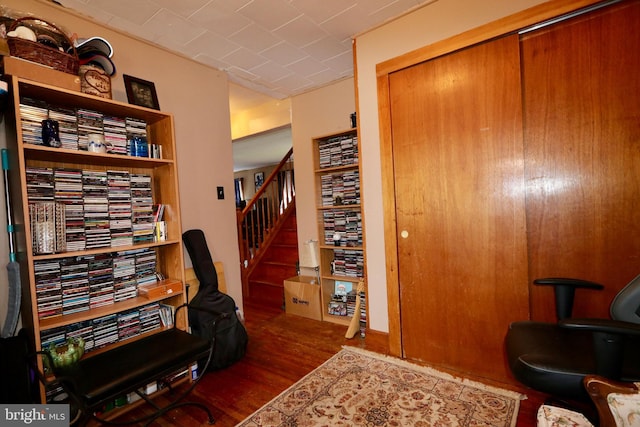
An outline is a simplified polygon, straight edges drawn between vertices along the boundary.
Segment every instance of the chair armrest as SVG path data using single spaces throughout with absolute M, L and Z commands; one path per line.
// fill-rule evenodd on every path
M 590 281 L 580 279 L 568 278 L 545 278 L 535 279 L 533 283 L 537 285 L 550 285 L 554 286 L 558 285 L 565 286 L 569 286 L 575 288 L 587 288 L 600 290 L 604 288 L 604 286 L 598 283 Z
M 620 335 L 640 335 L 640 325 L 616 320 L 595 318 L 590 318 L 586 319 L 566 319 L 559 322 L 560 327 L 571 329 L 584 330 L 609 334 Z
M 605 287 L 598 283 L 579 279 L 567 278 L 540 278 L 533 281 L 534 285 L 545 286 L 553 286 L 554 288 L 557 320 L 563 320 L 572 316 L 575 289 L 582 288 L 597 290 L 601 290 Z
M 559 322 L 559 327 L 588 332 L 592 332 L 593 344 L 597 374 L 612 379 L 620 379 L 624 352 L 624 345 L 627 338 L 631 335 L 636 336 L 640 335 L 640 326 L 632 323 L 606 319 L 566 319 Z

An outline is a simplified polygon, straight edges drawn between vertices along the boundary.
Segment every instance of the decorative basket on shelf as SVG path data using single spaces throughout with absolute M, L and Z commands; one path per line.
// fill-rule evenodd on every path
M 10 32 L 21 26 L 29 27 L 36 35 L 38 41 L 33 41 L 16 37 L 7 37 L 7 42 L 11 56 L 16 57 L 41 64 L 66 73 L 78 75 L 79 66 L 79 58 L 74 44 L 68 36 L 61 30 L 53 24 L 41 19 L 33 17 L 24 17 L 15 20 L 8 31 Z M 50 46 L 50 44 L 58 47 L 58 48 Z M 71 50 L 71 54 L 66 52 Z

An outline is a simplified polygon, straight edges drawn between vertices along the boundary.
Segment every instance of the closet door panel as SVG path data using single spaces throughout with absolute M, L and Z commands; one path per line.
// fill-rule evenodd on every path
M 640 95 L 640 38 L 636 26 L 640 19 L 640 1 L 628 1 L 524 36 L 521 41 L 522 51 L 526 173 L 527 185 L 527 224 L 530 281 L 537 277 L 560 276 L 583 278 L 603 283 L 607 288 L 602 292 L 578 290 L 574 316 L 608 316 L 609 302 L 623 286 L 640 272 Z M 555 321 L 552 288 L 532 286 L 532 317 L 538 320 Z
M 402 346 L 405 357 L 491 377 L 504 379 L 507 375 L 503 360 L 503 338 L 510 321 L 528 318 L 527 275 L 521 104 L 518 37 L 511 36 L 466 49 L 390 74 L 390 96 L 395 179 Z

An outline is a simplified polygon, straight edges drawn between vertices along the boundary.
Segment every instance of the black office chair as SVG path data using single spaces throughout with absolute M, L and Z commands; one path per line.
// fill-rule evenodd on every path
M 609 379 L 625 381 L 640 381 L 640 274 L 617 294 L 610 307 L 611 319 L 571 319 L 575 288 L 603 289 L 602 285 L 582 280 L 561 278 L 536 279 L 534 284 L 554 286 L 556 301 L 557 324 L 532 321 L 519 321 L 511 324 L 506 337 L 506 351 L 511 371 L 518 381 L 531 388 L 559 398 L 586 402 L 590 400 L 583 384 L 584 376 L 596 374 Z

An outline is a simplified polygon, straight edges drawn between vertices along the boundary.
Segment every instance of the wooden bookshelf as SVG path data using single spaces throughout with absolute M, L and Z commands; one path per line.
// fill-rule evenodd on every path
M 9 167 L 11 196 L 23 290 L 22 313 L 23 326 L 31 331 L 34 349 L 42 349 L 41 334 L 56 330 L 69 330 L 71 326 L 108 316 L 126 313 L 157 303 L 167 304 L 175 307 L 185 302 L 184 283 L 184 261 L 176 165 L 173 116 L 163 112 L 55 87 L 16 76 L 3 76 L 9 85 L 9 107 L 5 111 L 5 126 L 10 163 Z M 150 194 L 154 204 L 165 204 L 164 219 L 167 225 L 167 240 L 160 241 L 132 239 L 131 244 L 105 246 L 41 254 L 34 254 L 33 239 L 30 214 L 30 199 L 32 195 L 27 172 L 30 168 L 67 169 L 104 173 L 115 172 L 130 176 L 141 175 L 150 179 L 149 188 L 145 187 L 145 194 Z M 155 270 L 165 278 L 160 284 L 171 288 L 170 293 L 149 298 L 137 294 L 137 289 L 119 301 L 74 312 L 70 310 L 45 317 L 38 314 L 38 284 L 35 267 L 47 263 L 59 263 L 66 259 L 100 257 L 114 258 L 120 253 L 141 251 L 154 259 Z M 101 154 L 73 148 L 56 148 L 33 143 L 34 131 L 24 124 L 20 103 L 26 99 L 34 100 L 47 106 L 75 111 L 82 109 L 94 111 L 101 115 L 141 121 L 149 143 L 161 145 L 163 158 L 135 157 L 122 152 Z M 156 327 L 154 318 L 151 331 L 144 331 L 95 349 L 94 355 L 121 346 L 147 335 L 164 330 L 160 321 Z M 185 316 L 177 318 L 178 326 L 184 329 L 188 326 Z M 45 389 L 40 387 L 41 401 L 46 401 Z M 81 193 L 82 209 L 85 208 L 85 193 Z M 111 230 L 114 223 L 110 221 L 111 244 L 115 235 Z M 82 357 L 92 357 L 92 352 L 88 352 Z M 133 222 L 134 207 L 130 209 Z
M 316 195 L 316 205 L 319 245 L 319 264 L 323 321 L 347 325 L 351 322 L 351 314 L 343 315 L 341 303 L 334 298 L 336 282 L 340 281 L 348 284 L 355 290 L 358 282 L 364 278 L 365 262 L 364 235 L 360 186 L 359 142 L 356 128 L 312 139 L 313 146 Z

